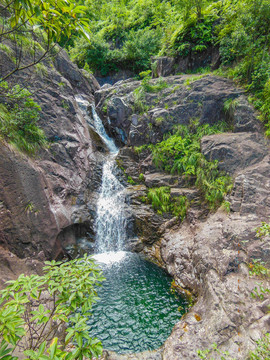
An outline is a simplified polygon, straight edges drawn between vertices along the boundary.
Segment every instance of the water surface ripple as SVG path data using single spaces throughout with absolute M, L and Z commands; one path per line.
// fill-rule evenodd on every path
M 137 254 L 120 252 L 118 256 L 119 261 L 109 261 L 109 256 L 103 255 L 105 263 L 99 263 L 102 269 L 106 280 L 98 292 L 100 299 L 93 307 L 93 315 L 89 320 L 89 324 L 92 329 L 90 335 L 99 338 L 102 342 L 104 348 L 119 353 L 128 353 L 137 352 L 159 348 L 169 336 L 173 327 L 179 320 L 185 311 L 187 305 L 186 300 L 170 292 L 171 279 L 161 268 L 143 259 Z M 102 255 L 98 255 L 97 260 L 102 260 Z M 180 311 L 179 306 L 184 308 Z

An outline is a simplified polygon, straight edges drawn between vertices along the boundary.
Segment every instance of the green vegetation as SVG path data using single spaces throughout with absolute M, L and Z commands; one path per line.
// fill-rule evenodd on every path
M 137 73 L 141 71 L 150 69 L 151 64 L 150 57 L 160 54 L 179 55 L 185 55 L 190 51 L 201 52 L 210 44 L 214 43 L 212 37 L 213 23 L 220 17 L 215 7 L 205 15 L 206 9 L 213 3 L 220 9 L 220 1 L 193 0 L 195 1 L 181 0 L 166 1 L 158 0 L 112 0 L 108 1 L 102 0 L 88 0 L 83 2 L 87 8 L 87 13 L 91 21 L 90 27 L 92 31 L 91 44 L 87 43 L 84 39 L 78 38 L 71 42 L 70 53 L 79 66 L 83 67 L 87 64 L 94 71 L 104 76 L 111 71 L 116 71 L 120 69 L 128 69 Z M 155 64 L 152 69 L 155 71 Z M 83 1 L 78 0 L 78 4 Z
M 270 355 L 270 334 L 266 333 L 264 337 L 258 341 L 257 342 L 257 347 L 254 352 L 251 352 L 248 357 L 247 360 L 268 360 Z M 200 350 L 197 351 L 198 355 L 200 359 L 211 360 L 217 359 L 217 355 L 218 355 L 220 360 L 236 360 L 229 353 L 228 351 L 222 351 L 218 348 L 216 343 L 212 344 L 212 349 Z M 213 357 L 210 355 L 212 354 L 216 355 Z
M 145 174 L 141 173 L 139 175 L 139 180 L 140 182 L 144 182 L 145 178 L 144 179 L 144 175 Z
M 152 0 L 88 0 L 84 2 L 87 15 L 90 19 L 91 37 L 91 44 L 81 37 L 73 38 L 70 48 L 70 54 L 80 67 L 86 67 L 102 76 L 123 69 L 129 69 L 137 74 L 141 71 L 145 71 L 151 68 L 150 56 L 159 56 L 186 57 L 190 59 L 206 52 L 214 47 L 219 50 L 221 57 L 221 64 L 218 74 L 229 77 L 240 83 L 251 94 L 250 99 L 261 113 L 261 119 L 265 122 L 267 129 L 267 135 L 270 135 L 270 57 L 269 53 L 270 41 L 270 5 L 269 0 L 174 0 L 170 1 Z M 204 68 L 193 68 L 186 72 L 204 73 L 210 71 L 209 64 Z M 152 70 L 156 73 L 157 62 L 153 61 Z M 80 4 L 82 0 L 76 0 Z
M 262 239 L 266 236 L 269 236 L 270 234 L 270 224 L 265 222 L 262 222 L 260 228 L 259 226 L 256 230 L 256 236 L 261 239 Z
M 265 278 L 270 277 L 270 268 L 269 270 L 266 266 L 265 268 L 265 263 L 257 259 L 253 259 L 252 261 L 253 262 L 249 264 L 250 270 L 250 272 L 249 272 L 251 276 L 253 275 L 258 276 L 262 278 Z
M 211 349 L 202 350 L 198 350 L 197 352 L 200 359 L 204 359 L 211 360 L 217 359 L 217 356 L 219 356 L 220 360 L 237 360 L 231 356 L 230 355 L 228 351 L 224 351 L 224 352 L 219 349 L 216 343 L 213 343 Z M 214 357 L 210 357 L 211 353 L 215 354 L 215 356 Z
M 0 105 L 0 136 L 8 142 L 13 144 L 20 150 L 30 154 L 34 153 L 42 146 L 46 146 L 47 144 L 46 138 L 44 132 L 38 127 L 37 123 L 41 109 L 39 105 L 31 98 L 31 94 L 28 90 L 23 88 L 19 85 L 16 85 L 10 89 L 6 82 L 1 82 L 0 92 L 4 92 L 5 103 Z
M 261 279 L 265 279 L 270 277 L 270 269 L 266 267 L 264 262 L 263 262 L 259 259 L 252 259 L 252 261 L 249 265 L 250 269 L 250 275 L 259 277 Z M 261 283 L 257 283 L 257 285 L 253 290 L 251 293 L 251 296 L 256 299 L 264 300 L 266 293 L 269 297 L 270 290 L 267 286 L 266 288 L 262 282 Z M 266 223 L 267 222 L 262 222 L 261 226 L 256 229 L 256 236 L 262 239 L 270 234 L 270 224 Z M 270 356 L 270 352 L 269 350 L 268 356 Z
M 137 183 L 131 178 L 133 177 L 129 176 L 127 178 L 127 182 L 132 185 L 135 185 Z
M 146 93 L 156 93 L 168 87 L 168 83 L 164 79 L 160 77 L 157 81 L 151 81 L 151 77 L 150 77 L 148 72 L 145 72 L 144 76 L 141 82 L 141 85 L 134 90 L 133 93 L 133 100 L 134 104 L 133 106 L 134 112 L 139 112 L 137 113 L 142 114 L 145 112 L 149 109 L 149 107 L 146 103 Z M 143 73 L 139 74 L 142 75 Z
M 270 355 L 270 335 L 268 332 L 263 338 L 258 341 L 257 342 L 257 346 L 256 350 L 249 355 L 248 360 L 265 360 L 269 359 Z
M 179 126 L 175 133 L 160 143 L 154 145 L 150 145 L 153 157 L 153 161 L 156 167 L 160 168 L 170 173 L 176 173 L 180 175 L 184 175 L 188 181 L 193 181 L 201 191 L 205 199 L 209 205 L 210 209 L 214 209 L 222 203 L 226 194 L 231 190 L 232 186 L 231 178 L 227 175 L 222 173 L 218 170 L 218 161 L 207 161 L 200 151 L 200 140 L 203 136 L 213 134 L 225 130 L 225 124 L 220 125 L 211 127 L 207 125 L 200 126 L 195 128 L 183 126 Z
M 171 6 L 168 2 L 144 0 L 129 0 L 125 1 L 119 0 L 113 0 L 109 1 L 101 0 L 88 0 L 83 2 L 87 6 L 88 15 L 91 21 L 91 44 L 82 38 L 76 39 L 70 48 L 70 53 L 73 59 L 82 67 L 88 64 L 90 69 L 103 75 L 111 71 L 116 71 L 120 69 L 128 69 L 137 72 L 150 69 L 150 60 L 151 56 L 157 54 L 161 47 L 162 27 L 168 17 L 168 11 Z
M 77 5 L 74 1 L 60 0 L 47 0 L 41 2 L 37 0 L 2 0 L 0 10 L 0 23 L 1 27 L 0 38 L 1 49 L 3 50 L 3 42 L 9 40 L 15 44 L 16 50 L 15 67 L 11 70 L 4 73 L 0 74 L 0 81 L 4 81 L 19 71 L 23 70 L 42 62 L 45 58 L 53 53 L 57 42 L 67 40 L 75 31 L 79 35 L 88 38 L 85 29 L 88 29 L 88 20 L 85 16 L 84 18 L 86 7 Z M 5 51 L 10 54 L 10 49 L 6 46 Z M 23 54 L 27 55 L 22 62 Z M 8 11 L 9 16 L 5 16 Z
M 147 196 L 147 199 L 144 199 L 152 204 L 153 209 L 161 215 L 165 213 L 171 214 L 178 217 L 182 220 L 185 218 L 189 204 L 188 200 L 185 196 L 171 197 L 171 189 L 168 187 L 160 187 L 156 188 L 149 189 Z
M 149 76 L 145 76 L 147 77 L 144 77 L 139 88 L 143 91 L 147 93 L 156 93 L 168 87 L 168 85 L 166 81 L 161 76 L 156 82 L 156 83 L 151 82 L 151 77 Z
M 91 258 L 86 256 L 83 258 L 64 263 L 52 261 L 46 263 L 43 276 L 33 275 L 29 276 L 21 275 L 16 281 L 9 281 L 7 287 L 0 292 L 0 360 L 15 360 L 19 358 L 12 355 L 14 349 L 19 349 L 24 352 L 25 360 L 54 360 L 91 359 L 102 354 L 101 343 L 96 339 L 91 339 L 88 334 L 87 320 L 93 303 L 97 300 L 96 287 L 104 280 L 99 270 Z M 66 336 L 62 344 L 56 336 L 60 329 L 65 327 Z M 74 345 L 68 352 L 67 347 L 70 343 Z
M 270 39 L 269 33 L 270 31 L 270 4 L 268 0 L 256 0 L 248 1 L 242 0 L 227 8 L 222 21 L 222 24 L 219 29 L 218 38 L 220 45 L 220 51 L 222 58 L 223 69 L 222 73 L 241 83 L 250 92 L 254 94 L 251 100 L 257 109 L 261 110 L 261 119 L 266 123 L 267 129 L 267 135 L 269 135 L 270 119 L 270 93 L 269 89 L 270 85 L 270 57 L 269 53 Z

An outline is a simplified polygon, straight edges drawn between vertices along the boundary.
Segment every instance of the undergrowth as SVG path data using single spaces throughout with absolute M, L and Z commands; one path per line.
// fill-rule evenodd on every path
M 171 196 L 171 191 L 170 187 L 161 187 L 157 188 L 150 188 L 148 191 L 147 198 L 143 199 L 147 202 L 151 203 L 153 208 L 157 213 L 161 215 L 167 213 L 177 217 L 181 219 L 181 222 L 186 216 L 187 210 L 189 206 L 189 202 L 186 196 L 182 196 L 174 197 Z
M 146 93 L 156 93 L 168 87 L 169 86 L 166 81 L 162 78 L 160 78 L 156 81 L 155 82 L 151 81 L 151 77 L 149 76 L 149 72 L 145 72 L 145 75 L 142 80 L 140 86 L 136 88 L 133 92 L 133 98 L 134 104 L 133 108 L 134 112 L 138 112 L 138 113 L 142 114 L 148 110 L 149 110 L 149 105 L 146 104 Z
M 42 129 L 38 127 L 37 123 L 41 109 L 39 105 L 31 98 L 31 94 L 28 90 L 16 85 L 9 90 L 7 82 L 2 82 L 1 84 L 0 93 L 2 89 L 4 94 L 0 97 L 3 103 L 0 103 L 0 136 L 8 142 L 15 145 L 20 150 L 29 154 L 33 154 L 41 147 L 47 145 L 47 141 L 44 133 Z
M 175 133 L 169 136 L 164 140 L 157 144 L 149 146 L 152 152 L 153 160 L 156 167 L 172 174 L 176 174 L 183 175 L 189 181 L 195 182 L 196 187 L 201 191 L 210 209 L 215 209 L 223 202 L 225 195 L 232 189 L 232 179 L 226 174 L 218 170 L 218 161 L 208 161 L 200 151 L 200 140 L 203 136 L 225 131 L 227 126 L 223 124 L 211 127 L 207 124 L 194 128 L 183 126 L 178 126 Z
M 264 337 L 258 341 L 257 342 L 257 346 L 256 350 L 249 355 L 248 360 L 264 360 L 262 359 L 268 360 L 270 357 L 270 334 L 268 333 L 266 333 Z

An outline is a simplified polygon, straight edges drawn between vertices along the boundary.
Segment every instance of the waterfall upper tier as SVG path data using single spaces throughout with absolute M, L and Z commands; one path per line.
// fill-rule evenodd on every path
M 88 123 L 98 134 L 106 145 L 109 150 L 111 154 L 116 156 L 118 152 L 118 149 L 115 144 L 113 139 L 108 136 L 101 120 L 96 112 L 95 107 L 93 104 L 91 104 L 80 95 L 76 95 L 75 98 L 84 116 Z M 89 108 L 91 108 L 92 114 L 92 119 L 89 115 Z

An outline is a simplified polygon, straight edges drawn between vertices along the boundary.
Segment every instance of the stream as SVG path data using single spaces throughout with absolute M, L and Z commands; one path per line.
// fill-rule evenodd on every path
M 98 291 L 100 299 L 93 307 L 93 314 L 89 319 L 88 323 L 91 327 L 90 335 L 101 340 L 104 348 L 119 353 L 131 353 L 156 349 L 161 346 L 171 333 L 173 327 L 187 310 L 187 300 L 171 291 L 171 277 L 163 270 L 156 265 L 146 260 L 139 254 L 123 251 L 127 237 L 125 207 L 125 187 L 121 184 L 116 175 L 116 164 L 115 159 L 119 151 L 112 140 L 106 133 L 105 129 L 93 106 L 92 106 L 80 96 L 76 96 L 76 100 L 90 126 L 98 133 L 108 148 L 109 152 L 103 165 L 102 179 L 97 206 L 95 250 L 95 258 L 102 270 L 106 280 Z M 87 113 L 92 107 L 92 114 Z

